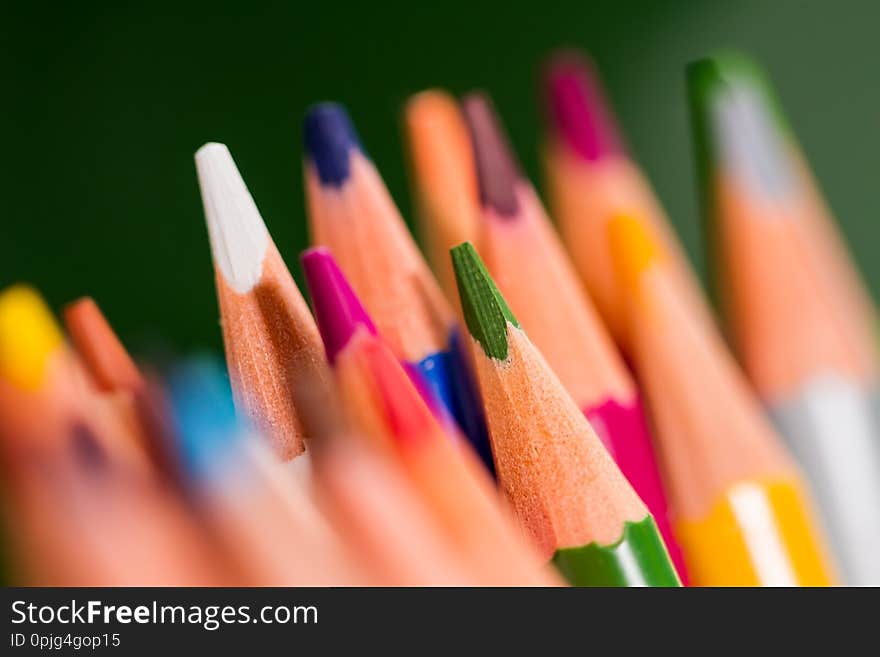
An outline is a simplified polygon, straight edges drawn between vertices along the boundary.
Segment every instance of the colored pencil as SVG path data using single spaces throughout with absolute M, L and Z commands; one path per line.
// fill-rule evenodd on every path
M 428 90 L 412 96 L 405 105 L 404 120 L 409 155 L 411 180 L 416 205 L 420 239 L 429 262 L 447 297 L 453 305 L 458 305 L 458 293 L 448 253 L 452 247 L 465 241 L 476 241 L 479 222 L 477 201 L 478 195 L 475 166 L 468 130 L 455 97 L 441 90 Z
M 306 147 L 305 178 L 308 212 L 313 244 L 330 248 L 343 271 L 398 357 L 418 368 L 439 400 L 449 411 L 489 468 L 493 467 L 481 406 L 468 363 L 460 346 L 460 333 L 455 316 L 406 227 L 376 168 L 366 155 L 349 117 L 340 105 L 325 102 L 312 108 L 305 118 L 304 139 Z
M 14 285 L 4 290 L 0 296 L 0 412 L 3 425 L 2 431 L 7 437 L 4 447 L 25 446 L 32 449 L 44 443 L 55 443 L 69 419 L 68 409 L 72 392 L 69 383 L 70 370 L 74 367 L 73 358 L 64 344 L 63 336 L 46 304 L 36 291 L 23 285 Z
M 316 450 L 315 465 L 318 484 L 328 504 L 327 513 L 345 533 L 346 538 L 355 547 L 353 551 L 375 575 L 375 583 L 388 586 L 466 586 L 479 581 L 451 546 L 446 543 L 441 530 L 427 506 L 398 468 L 362 444 L 363 438 L 349 437 L 330 447 Z
M 271 454 L 259 436 L 236 416 L 231 397 L 227 392 L 224 372 L 211 360 L 201 360 L 179 368 L 170 379 L 170 396 L 184 460 L 189 476 L 210 523 L 251 582 L 257 585 L 336 585 L 357 583 L 362 575 L 355 570 L 339 567 L 344 561 L 342 544 L 298 484 L 288 476 L 286 469 Z
M 15 478 L 18 485 L 10 556 L 14 566 L 14 584 L 32 586 L 215 586 L 224 583 L 219 554 L 182 500 L 166 488 L 119 465 L 94 440 L 85 448 L 86 433 L 67 434 L 68 450 L 37 462 L 17 462 Z
M 3 446 L 9 450 L 42 451 L 64 450 L 72 427 L 82 427 L 92 433 L 113 458 L 133 468 L 143 469 L 147 467 L 145 455 L 132 429 L 111 402 L 97 393 L 76 354 L 70 348 L 52 313 L 36 290 L 22 285 L 13 285 L 0 293 L 0 432 L 8 437 Z
M 477 167 L 482 211 L 480 221 L 478 248 L 483 261 L 518 320 L 584 414 L 653 515 L 682 579 L 686 581 L 684 564 L 669 523 L 667 503 L 638 392 L 619 353 L 591 303 L 531 184 L 524 178 L 489 99 L 475 93 L 463 101 L 464 114 L 471 134 Z
M 136 390 L 144 385 L 144 379 L 131 357 L 93 299 L 86 297 L 67 305 L 63 313 L 65 324 L 76 350 L 98 389 L 110 393 L 125 390 Z
M 314 439 L 312 450 L 317 498 L 323 511 L 352 547 L 351 552 L 381 584 L 397 586 L 433 586 L 466 585 L 474 581 L 462 559 L 443 539 L 442 532 L 430 510 L 400 468 L 368 445 L 365 437 L 357 435 L 349 424 L 347 411 L 331 387 L 329 394 L 315 394 L 307 384 L 298 389 L 297 403 L 305 426 Z
M 714 247 L 715 283 L 735 348 L 753 385 L 814 487 L 824 523 L 839 559 L 845 582 L 856 585 L 880 585 L 880 392 L 876 346 L 873 339 L 873 307 L 844 251 L 844 245 L 805 171 L 806 166 L 767 81 L 756 65 L 742 57 L 730 53 L 692 63 L 688 75 L 695 139 L 699 159 L 707 241 Z
M 157 465 L 161 464 L 159 447 L 150 436 L 155 428 L 149 418 L 144 415 L 152 409 L 149 398 L 150 391 L 145 379 L 93 299 L 85 297 L 68 304 L 63 311 L 64 321 L 73 346 L 98 395 L 106 397 L 115 408 L 117 413 L 130 429 L 139 449 L 150 455 Z
M 293 401 L 297 375 L 302 371 L 326 370 L 319 336 L 307 306 L 280 255 L 225 145 L 209 142 L 195 156 L 213 258 L 227 364 L 237 405 L 271 443 L 281 458 L 288 460 L 304 452 L 304 437 Z
M 616 277 L 604 241 L 595 237 L 604 234 L 606 224 L 615 213 L 625 212 L 644 222 L 654 239 L 661 241 L 671 258 L 683 295 L 693 300 L 694 313 L 702 315 L 707 322 L 714 322 L 701 300 L 701 287 L 688 262 L 687 255 L 675 236 L 663 209 L 644 173 L 628 153 L 597 73 L 589 60 L 578 53 L 567 51 L 553 56 L 547 65 L 544 83 L 547 127 L 547 137 L 543 154 L 549 204 L 574 263 L 604 321 L 619 344 L 626 350 L 627 340 L 622 328 L 626 325 L 621 293 L 616 287 Z
M 608 239 L 621 286 L 627 293 L 633 361 L 648 402 L 669 483 L 677 536 L 685 557 L 691 582 L 697 585 L 747 586 L 766 585 L 828 585 L 834 580 L 822 549 L 800 477 L 718 334 L 692 315 L 691 305 L 682 299 L 668 258 L 639 221 L 620 214 L 608 223 Z
M 155 374 L 145 376 L 132 358 L 95 301 L 87 296 L 67 305 L 63 312 L 65 324 L 76 351 L 97 391 L 107 397 L 136 438 L 139 448 L 147 454 L 157 472 L 175 484 L 182 483 L 179 461 L 166 408 L 167 400 L 161 383 Z
M 50 585 L 111 585 L 216 584 L 209 554 L 180 499 L 158 485 L 141 452 L 135 448 L 114 408 L 95 394 L 86 375 L 41 296 L 31 288 L 17 285 L 0 292 L 0 449 L 5 510 L 12 523 L 10 555 L 16 568 L 13 572 L 16 583 Z M 201 558 L 196 564 L 189 561 L 197 552 Z
M 543 556 L 551 559 L 572 584 L 614 586 L 647 585 L 677 586 L 680 582 L 649 511 L 610 457 L 584 416 L 536 348 L 525 335 L 470 243 L 451 250 L 466 324 L 471 335 L 479 381 L 483 395 L 499 483 Z
M 362 327 L 369 320 L 327 250 L 314 249 L 303 255 L 303 264 L 312 298 L 323 297 L 319 323 L 327 344 L 340 394 L 357 425 L 387 449 L 432 509 L 444 533 L 473 566 L 473 575 L 488 585 L 538 585 L 556 582 L 541 569 L 539 559 L 517 533 L 513 524 L 504 516 L 493 483 L 466 441 L 450 440 L 448 432 L 388 345 L 379 335 Z M 348 336 L 346 343 L 339 339 Z

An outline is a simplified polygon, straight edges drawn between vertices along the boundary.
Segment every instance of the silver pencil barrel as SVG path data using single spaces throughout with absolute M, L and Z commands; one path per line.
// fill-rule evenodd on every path
M 811 484 L 826 532 L 834 549 L 845 584 L 859 586 L 880 586 L 880 389 L 865 390 L 852 382 L 838 377 L 827 376 L 816 379 L 801 389 L 796 396 L 771 408 L 770 413 Z

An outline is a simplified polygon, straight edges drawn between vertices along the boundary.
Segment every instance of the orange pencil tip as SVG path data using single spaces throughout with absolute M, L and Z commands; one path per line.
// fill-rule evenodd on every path
M 405 111 L 405 118 L 411 124 L 432 123 L 436 121 L 458 116 L 459 112 L 457 103 L 454 97 L 447 92 L 439 89 L 427 89 L 410 97 L 406 104 Z
M 77 352 L 83 360 L 96 385 L 102 390 L 109 392 L 120 390 L 131 390 L 140 386 L 144 380 L 133 361 L 94 300 L 88 297 L 83 297 L 66 306 L 63 312 L 65 322 Z
M 451 194 L 467 194 L 467 201 L 477 205 L 477 189 L 469 134 L 457 100 L 448 92 L 437 89 L 429 89 L 412 96 L 407 102 L 404 115 L 408 136 L 410 151 L 413 160 L 415 178 L 422 192 L 436 194 L 442 197 Z M 461 222 L 461 231 L 466 230 L 468 217 L 458 216 L 462 210 L 449 208 L 450 217 L 442 217 L 446 221 Z M 444 205 L 449 207 L 450 199 L 444 199 Z

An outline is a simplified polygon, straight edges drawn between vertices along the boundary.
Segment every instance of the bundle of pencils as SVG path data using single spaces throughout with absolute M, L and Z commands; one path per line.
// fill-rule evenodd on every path
M 645 176 L 628 153 L 594 67 L 576 52 L 551 58 L 542 90 L 548 122 L 545 156 L 549 198 L 561 235 L 522 171 L 492 101 L 479 91 L 460 100 L 441 90 L 423 91 L 406 103 L 404 117 L 423 256 L 343 106 L 327 102 L 310 107 L 304 121 L 304 177 L 312 245 L 300 257 L 309 299 L 300 292 L 226 146 L 208 143 L 195 154 L 215 277 L 227 367 L 204 355 L 157 370 L 133 360 L 94 301 L 83 298 L 64 309 L 64 332 L 36 290 L 18 284 L 0 292 L 0 444 L 9 581 L 21 584 L 94 585 L 540 586 L 823 585 L 843 583 L 880 584 L 880 409 L 874 310 L 758 67 L 729 54 L 697 62 L 688 72 L 701 186 L 720 303 L 734 352 L 728 346 L 684 253 Z

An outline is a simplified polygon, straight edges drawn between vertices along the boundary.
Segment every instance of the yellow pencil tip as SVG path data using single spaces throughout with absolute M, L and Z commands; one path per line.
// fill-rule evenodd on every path
M 42 384 L 47 362 L 51 354 L 63 341 L 62 333 L 47 305 L 37 291 L 25 285 L 14 285 L 0 293 L 0 377 L 20 389 L 35 390 Z
M 642 272 L 659 259 L 662 253 L 660 248 L 648 233 L 642 222 L 632 216 L 624 214 L 620 214 L 613 217 L 607 226 L 609 246 L 617 275 L 622 284 L 626 286 L 628 292 L 633 293 L 637 291 Z

